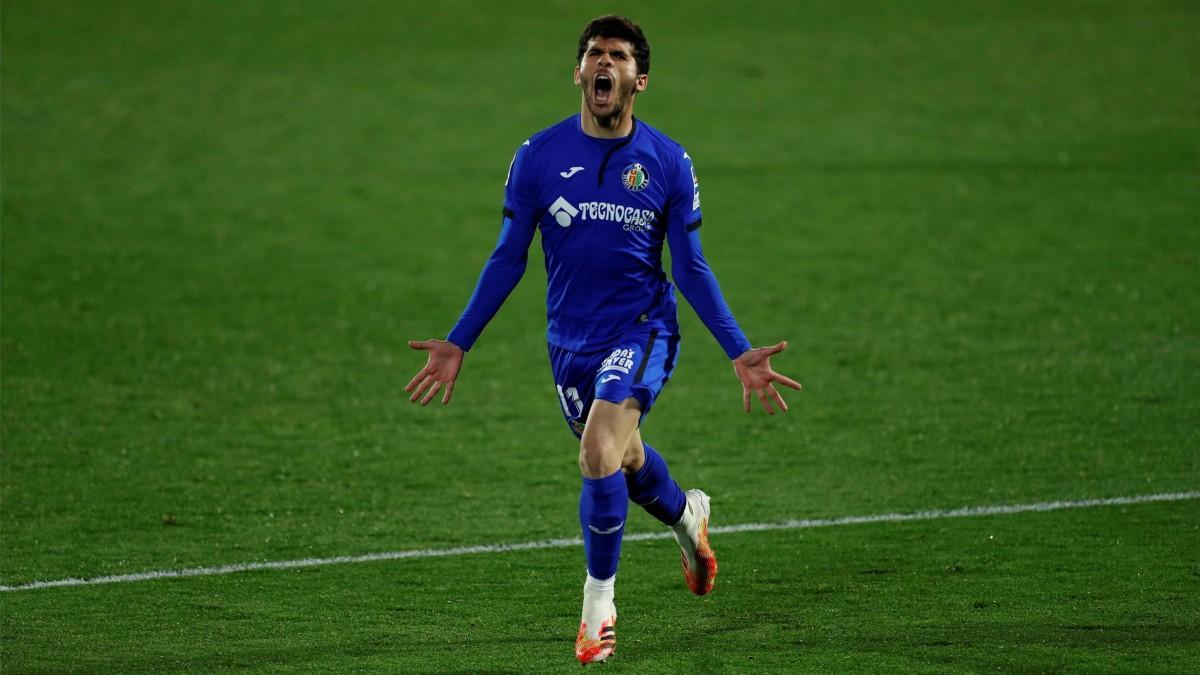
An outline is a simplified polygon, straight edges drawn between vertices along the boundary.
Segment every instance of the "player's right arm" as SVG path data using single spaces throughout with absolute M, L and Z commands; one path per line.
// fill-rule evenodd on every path
M 531 177 L 533 172 L 527 168 L 530 147 L 526 141 L 517 151 L 508 174 L 502 229 L 494 251 L 482 270 L 474 291 L 458 321 L 445 340 L 410 341 L 409 346 L 415 350 L 428 352 L 427 363 L 404 388 L 411 395 L 410 401 L 427 405 L 443 387 L 442 405 L 448 404 L 464 357 L 492 318 L 521 279 L 527 266 L 528 249 L 535 231 L 534 190 Z

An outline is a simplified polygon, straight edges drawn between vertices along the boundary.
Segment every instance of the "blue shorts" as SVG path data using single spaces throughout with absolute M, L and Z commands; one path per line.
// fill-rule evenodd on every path
M 643 324 L 633 328 L 604 350 L 585 353 L 573 352 L 549 344 L 549 356 L 561 408 L 570 429 L 577 437 L 581 437 L 593 400 L 600 399 L 619 404 L 630 398 L 638 399 L 642 420 L 647 415 L 677 363 L 680 336 L 659 326 Z

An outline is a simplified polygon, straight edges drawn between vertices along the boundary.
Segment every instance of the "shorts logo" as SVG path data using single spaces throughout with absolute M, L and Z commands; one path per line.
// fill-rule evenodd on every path
M 649 184 L 650 180 L 647 172 L 644 166 L 639 163 L 634 163 L 627 166 L 623 171 L 621 176 L 622 184 L 629 192 L 642 192 Z
M 553 216 L 558 225 L 564 228 L 569 227 L 572 223 L 572 219 L 579 214 L 579 211 L 567 200 L 560 196 L 548 209 L 549 214 Z
M 598 373 L 602 373 L 608 371 L 617 371 L 625 374 L 629 374 L 634 365 L 633 358 L 636 352 L 632 349 L 626 348 L 618 348 L 611 353 L 602 363 Z

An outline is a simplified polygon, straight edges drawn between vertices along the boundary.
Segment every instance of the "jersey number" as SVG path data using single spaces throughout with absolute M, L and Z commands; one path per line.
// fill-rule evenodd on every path
M 556 385 L 561 404 L 564 412 L 567 417 L 575 420 L 583 414 L 583 403 L 578 393 L 577 388 L 573 387 L 565 389 L 560 385 Z M 572 405 L 575 407 L 575 411 L 570 410 Z

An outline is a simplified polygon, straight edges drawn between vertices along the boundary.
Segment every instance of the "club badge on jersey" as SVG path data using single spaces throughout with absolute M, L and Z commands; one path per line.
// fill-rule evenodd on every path
M 648 173 L 645 167 L 639 163 L 633 163 L 624 168 L 621 176 L 622 184 L 627 191 L 634 192 L 640 192 L 646 189 L 650 181 Z

